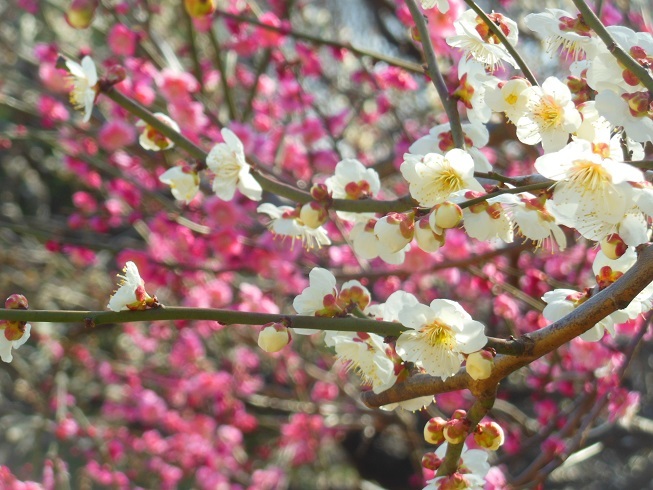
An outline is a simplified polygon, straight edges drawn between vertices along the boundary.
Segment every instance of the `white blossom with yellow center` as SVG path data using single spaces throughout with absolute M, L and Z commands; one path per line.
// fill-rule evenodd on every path
M 484 333 L 484 325 L 472 319 L 470 315 L 456 302 L 450 300 L 436 299 L 428 306 L 421 304 L 406 306 L 399 312 L 399 320 L 408 329 L 397 338 L 396 351 L 404 360 L 412 362 L 417 366 L 423 368 L 429 375 L 438 376 L 444 379 L 457 373 L 464 358 L 462 354 L 467 354 L 480 350 L 487 342 L 487 338 Z
M 538 158 L 535 163 L 536 170 L 545 177 L 556 181 L 553 198 L 546 208 L 555 216 L 558 223 L 575 228 L 586 238 L 598 241 L 611 232 L 611 228 L 616 227 L 633 205 L 634 192 L 629 182 L 640 182 L 644 180 L 641 171 L 629 165 L 602 158 L 592 151 L 591 143 L 584 140 L 577 140 L 564 147 L 561 151 L 547 154 Z
M 409 182 L 409 188 L 411 196 L 418 201 L 420 205 L 430 207 L 443 202 L 455 192 L 466 189 L 483 192 L 483 188 L 474 177 L 474 162 L 470 154 L 460 149 L 454 149 L 449 151 L 444 155 L 433 153 L 422 155 L 405 154 L 400 170 L 405 179 Z
M 517 137 L 524 144 L 535 145 L 541 141 L 545 152 L 557 151 L 564 147 L 569 139 L 570 133 L 574 133 L 581 125 L 581 117 L 572 100 L 569 88 L 555 77 L 548 77 L 541 86 L 533 86 L 523 90 L 519 96 L 527 108 L 527 112 L 516 121 Z

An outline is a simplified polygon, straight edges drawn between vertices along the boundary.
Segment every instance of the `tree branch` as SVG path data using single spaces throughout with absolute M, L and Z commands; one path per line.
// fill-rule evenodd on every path
M 423 14 L 414 0 L 405 0 L 406 4 L 410 11 L 419 33 L 420 38 L 427 64 L 427 72 L 441 100 L 441 102 L 449 120 L 453 141 L 456 147 L 461 149 L 465 149 L 464 137 L 459 114 L 456 106 L 457 104 L 456 100 L 452 98 L 441 74 L 438 65 L 437 60 L 426 22 Z

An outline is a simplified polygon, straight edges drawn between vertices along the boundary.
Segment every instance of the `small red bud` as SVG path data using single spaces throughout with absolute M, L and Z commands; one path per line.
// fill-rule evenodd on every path
M 18 294 L 11 294 L 7 299 L 5 303 L 5 308 L 10 309 L 22 309 L 24 310 L 28 309 L 28 301 L 24 295 Z

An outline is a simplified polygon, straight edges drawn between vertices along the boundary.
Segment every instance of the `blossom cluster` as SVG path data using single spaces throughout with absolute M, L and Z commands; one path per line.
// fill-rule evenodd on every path
M 96 298 L 119 318 L 166 304 L 276 314 L 284 319 L 251 329 L 208 321 L 154 322 L 147 326 L 59 331 L 39 328 L 38 338 L 27 322 L 1 320 L 0 358 L 15 363 L 21 381 L 11 391 L 22 402 L 9 407 L 38 406 L 42 423 L 75 458 L 48 454 L 43 473 L 44 486 L 78 472 L 96 484 L 110 486 L 281 488 L 302 485 L 300 466 L 318 468 L 351 433 L 352 387 L 347 371 L 357 372 L 374 396 L 397 388 L 413 375 L 430 375 L 445 383 L 463 377 L 471 387 L 496 379 L 494 350 L 487 346 L 489 336 L 517 337 L 562 319 L 634 268 L 638 251 L 651 240 L 652 194 L 644 160 L 653 132 L 650 93 L 637 71 L 625 66 L 580 15 L 554 8 L 518 19 L 509 1 L 485 20 L 459 0 L 421 0 L 436 53 L 451 70 L 444 75 L 451 101 L 464 121 L 446 121 L 418 62 L 359 49 L 352 43 L 321 43 L 305 33 L 326 31 L 333 12 L 313 1 L 287 8 L 276 0 L 254 5 L 191 0 L 138 5 L 69 1 L 65 20 L 73 33 L 37 32 L 31 65 L 40 94 L 33 110 L 24 110 L 0 143 L 12 155 L 0 186 L 12 196 L 12 171 L 31 166 L 50 176 L 71 196 L 67 233 L 53 233 L 44 251 L 89 274 L 60 273 L 79 282 L 56 294 L 44 287 L 32 293 L 42 306 L 66 308 Z M 410 482 L 430 489 L 504 487 L 510 471 L 490 466 L 499 445 L 516 468 L 562 461 L 572 448 L 568 410 L 574 403 L 606 408 L 596 418 L 629 418 L 637 408 L 639 395 L 623 384 L 625 368 L 634 354 L 623 346 L 645 332 L 645 316 L 653 305 L 653 291 L 649 285 L 630 302 L 551 354 L 530 363 L 523 376 L 499 387 L 500 400 L 519 390 L 518 403 L 533 403 L 533 419 L 472 422 L 468 415 L 472 397 L 466 392 L 431 395 L 382 406 L 417 411 L 435 401 L 442 415 L 426 422 L 425 441 L 441 447 L 423 457 L 423 472 Z M 551 76 L 537 84 L 519 58 L 518 27 L 524 25 L 542 39 L 544 49 L 568 68 L 569 77 Z M 292 328 L 291 302 L 296 314 L 347 320 L 359 317 L 402 325 L 400 335 Z M 607 26 L 608 35 L 646 71 L 650 65 L 653 38 L 633 12 L 630 27 Z M 112 297 L 92 280 L 114 257 L 125 267 Z M 396 428 L 392 415 L 365 412 L 365 441 Z M 407 5 L 394 5 L 394 20 L 407 26 L 406 46 L 424 48 Z M 450 448 L 465 443 L 455 472 L 436 477 Z M 603 17 L 619 23 L 619 10 L 605 3 Z M 403 432 L 425 421 L 423 412 L 413 415 Z M 14 481 L 10 469 L 2 466 L 0 483 Z M 21 9 L 39 11 L 39 2 L 20 1 Z M 10 433 L 28 433 L 27 424 L 17 424 Z M 188 16 L 186 29 L 177 29 L 179 15 Z M 22 147 L 27 136 L 44 147 Z M 531 253 L 531 242 L 553 253 Z M 63 165 L 51 165 L 51 154 L 61 156 Z M 6 308 L 24 308 L 17 296 Z

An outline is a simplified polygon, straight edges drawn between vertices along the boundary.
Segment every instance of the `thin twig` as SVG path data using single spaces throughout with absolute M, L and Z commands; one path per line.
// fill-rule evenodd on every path
M 626 52 L 623 48 L 619 46 L 603 24 L 593 11 L 592 11 L 584 0 L 572 0 L 586 22 L 605 44 L 609 52 L 627 69 L 634 74 L 639 81 L 644 85 L 649 92 L 653 92 L 653 78 L 649 70 L 640 64 Z
M 421 11 L 414 0 L 405 0 L 406 4 L 410 11 L 420 35 L 420 41 L 422 45 L 427 64 L 427 72 L 441 100 L 442 105 L 448 117 L 451 129 L 452 137 L 455 147 L 465 149 L 464 136 L 461 124 L 456 100 L 451 96 L 442 76 L 439 69 L 436 56 L 425 19 Z

